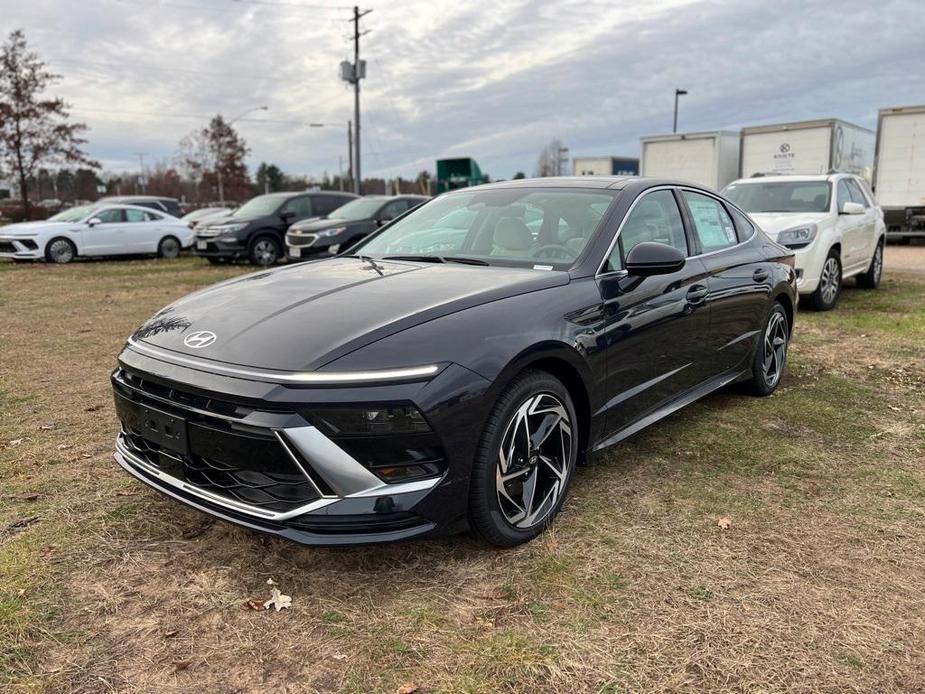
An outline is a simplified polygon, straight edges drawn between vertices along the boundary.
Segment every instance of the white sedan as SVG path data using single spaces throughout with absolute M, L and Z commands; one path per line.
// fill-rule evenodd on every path
M 139 254 L 154 254 L 166 258 L 173 258 L 193 243 L 193 232 L 180 220 L 167 214 L 142 207 L 126 205 L 104 204 L 71 208 L 43 221 L 13 224 L 0 227 L 0 258 L 10 258 L 16 260 L 35 260 L 44 259 L 49 262 L 66 263 L 78 256 L 105 256 Z

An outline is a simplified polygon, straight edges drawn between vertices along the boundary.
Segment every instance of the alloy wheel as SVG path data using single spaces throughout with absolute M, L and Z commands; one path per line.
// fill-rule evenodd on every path
M 74 250 L 72 245 L 65 239 L 57 239 L 49 246 L 48 253 L 49 257 L 56 263 L 67 263 L 74 259 Z
M 166 238 L 161 241 L 160 248 L 160 255 L 164 258 L 175 258 L 179 256 L 180 250 L 180 245 L 174 238 Z
M 572 424 L 566 406 L 555 396 L 547 392 L 530 397 L 520 405 L 508 423 L 499 449 L 496 473 L 496 490 L 499 506 L 507 522 L 516 528 L 527 529 L 542 523 L 549 518 L 561 498 L 574 465 L 572 449 Z
M 841 274 L 838 260 L 831 255 L 825 262 L 820 280 L 821 286 L 821 296 L 826 305 L 834 302 L 839 290 L 841 279 Z
M 276 262 L 278 253 L 276 246 L 272 240 L 266 239 L 260 239 L 255 243 L 253 255 L 259 265 L 268 266 Z
M 765 333 L 763 352 L 763 372 L 766 384 L 773 388 L 781 378 L 786 357 L 788 334 L 786 319 L 781 312 L 776 311 L 771 314 Z

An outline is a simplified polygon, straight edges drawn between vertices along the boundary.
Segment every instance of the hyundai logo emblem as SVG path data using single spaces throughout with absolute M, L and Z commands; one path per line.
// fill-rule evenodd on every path
M 214 343 L 217 338 L 216 334 L 213 332 L 205 330 L 189 334 L 184 340 L 185 345 L 193 349 L 200 349 L 208 346 Z

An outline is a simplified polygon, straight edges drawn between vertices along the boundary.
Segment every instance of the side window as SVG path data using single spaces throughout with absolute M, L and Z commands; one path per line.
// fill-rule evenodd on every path
M 743 242 L 749 239 L 754 233 L 754 226 L 749 219 L 735 208 L 730 206 L 728 209 L 734 221 L 739 242 Z
M 311 196 L 303 196 L 289 200 L 285 205 L 283 211 L 292 212 L 296 220 L 313 216 Z
M 381 211 L 378 218 L 382 221 L 388 221 L 397 217 L 408 209 L 408 200 L 397 200 L 391 202 L 384 207 Z
M 149 221 L 149 214 L 141 210 L 133 209 L 125 209 L 125 221 L 128 222 L 133 223 Z
M 346 202 L 346 200 L 338 197 L 330 196 L 317 196 L 312 200 L 313 214 L 320 216 L 326 216 Z
M 852 201 L 862 205 L 866 208 L 869 208 L 870 204 L 857 182 L 853 179 L 846 179 Z
M 637 244 L 643 242 L 658 242 L 673 246 L 687 255 L 688 249 L 681 215 L 673 194 L 670 190 L 659 190 L 645 195 L 641 197 L 626 219 L 620 231 L 620 243 L 615 246 L 607 262 L 607 271 L 614 271 L 623 268 L 622 258 Z M 619 253 L 622 245 L 623 256 Z
M 96 214 L 94 216 L 99 219 L 101 223 L 119 223 L 123 221 L 122 210 L 117 208 L 109 208 L 101 210 Z
M 704 252 L 710 252 L 736 245 L 738 241 L 734 224 L 721 203 L 712 197 L 690 191 L 684 191 L 683 195 L 689 207 L 697 236 Z
M 837 185 L 837 211 L 841 212 L 845 203 L 852 202 L 850 192 L 845 179 L 840 179 Z
M 160 221 L 164 219 L 163 215 L 153 212 L 146 212 L 145 214 L 147 221 Z

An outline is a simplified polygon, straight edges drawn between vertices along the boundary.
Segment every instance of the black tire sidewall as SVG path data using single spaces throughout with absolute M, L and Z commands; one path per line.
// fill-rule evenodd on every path
M 844 283 L 842 262 L 839 253 L 834 249 L 829 251 L 824 262 L 828 262 L 829 258 L 834 258 L 838 264 L 839 272 L 839 286 L 830 304 L 825 303 L 822 298 L 822 283 L 820 274 L 820 284 L 812 295 L 812 307 L 817 310 L 822 311 L 832 310 L 837 304 L 843 288 Z
M 764 343 L 766 332 L 772 316 L 776 313 L 780 313 L 785 321 L 788 337 L 784 363 L 780 368 L 784 371 L 786 364 L 786 358 L 789 354 L 789 344 L 792 327 L 786 311 L 781 303 L 775 300 L 772 304 L 765 321 L 763 323 L 753 358 L 752 367 L 752 378 L 749 384 L 751 392 L 756 395 L 763 396 L 769 395 L 775 391 L 783 379 L 783 372 L 773 386 L 768 385 L 764 375 Z
M 885 244 L 881 239 L 876 247 L 874 256 L 871 259 L 870 265 L 867 271 L 863 274 L 858 276 L 858 283 L 862 288 L 873 289 L 878 288 L 882 277 L 883 256 L 885 249 Z M 875 266 L 876 254 L 881 253 L 880 275 L 877 274 Z
M 158 257 L 172 259 L 179 257 L 180 253 L 182 250 L 182 246 L 180 242 L 176 237 L 170 236 L 166 236 L 158 243 Z M 177 251 L 176 255 L 168 256 L 164 253 L 164 246 L 167 241 L 172 241 L 176 243 L 177 247 Z
M 565 500 L 575 471 L 580 427 L 572 399 L 564 385 L 550 374 L 540 371 L 527 371 L 518 376 L 504 388 L 486 422 L 473 464 L 470 481 L 469 512 L 470 525 L 482 537 L 493 544 L 508 547 L 523 543 L 543 532 L 557 515 Z M 571 460 L 564 488 L 555 507 L 541 523 L 527 529 L 516 528 L 508 523 L 499 507 L 496 490 L 496 468 L 500 447 L 509 422 L 520 405 L 531 396 L 541 393 L 550 393 L 559 399 L 567 409 L 572 425 L 572 443 Z
M 248 255 L 250 263 L 262 267 L 270 267 L 280 260 L 282 252 L 280 242 L 273 236 L 265 232 L 254 237 L 249 244 L 249 251 Z M 270 241 L 274 246 L 276 252 L 276 256 L 273 262 L 265 265 L 259 262 L 255 255 L 256 251 L 256 247 L 259 242 L 265 240 Z

